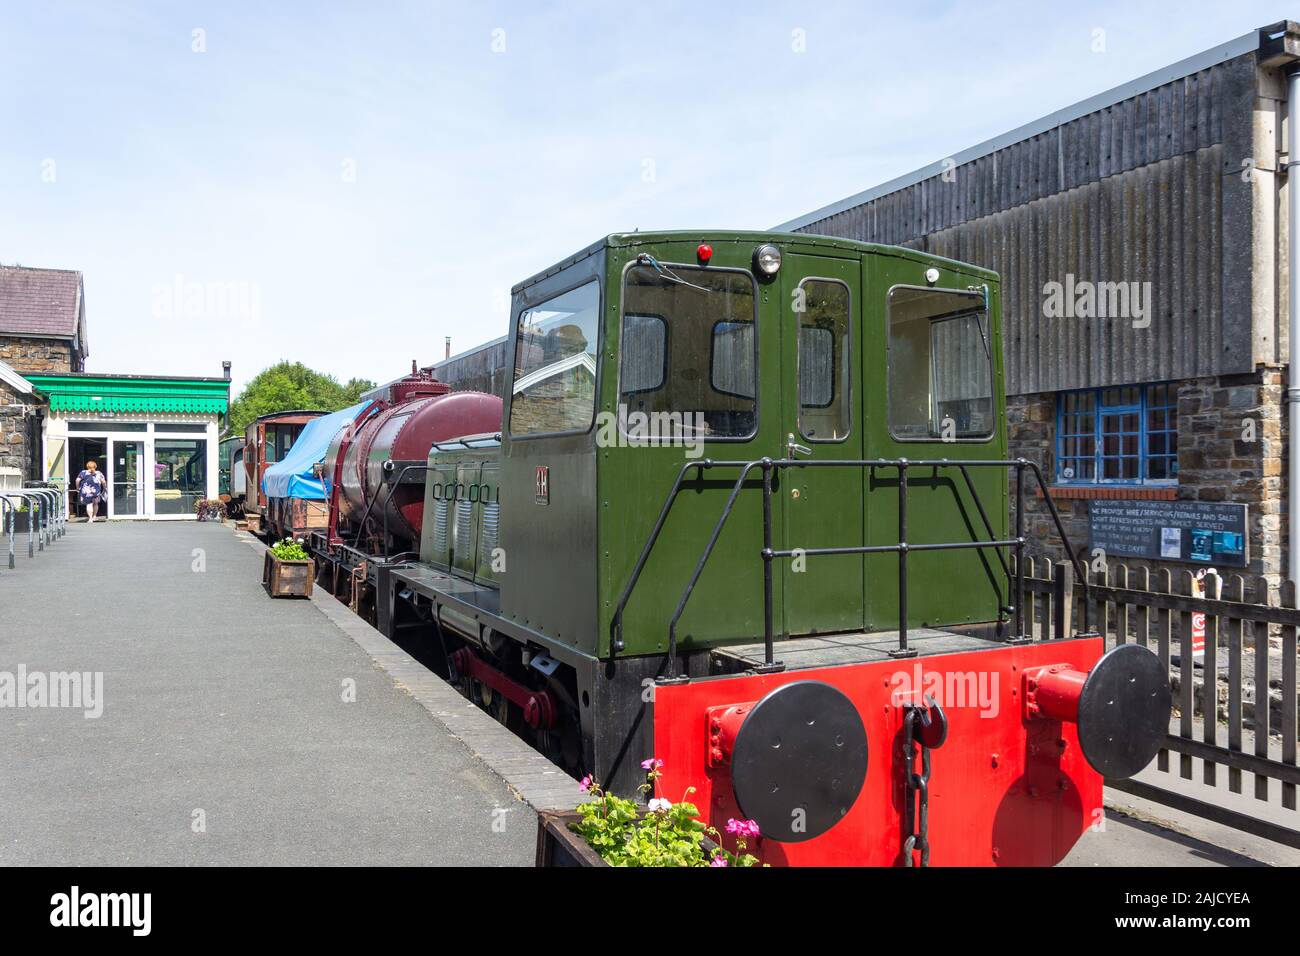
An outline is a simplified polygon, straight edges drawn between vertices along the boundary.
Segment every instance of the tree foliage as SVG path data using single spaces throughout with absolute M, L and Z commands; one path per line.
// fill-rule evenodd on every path
M 342 385 L 334 377 L 317 372 L 298 362 L 281 361 L 261 372 L 251 380 L 231 403 L 229 415 L 229 432 L 233 435 L 243 435 L 248 424 L 260 416 L 277 412 L 300 409 L 334 411 L 358 403 L 362 393 L 375 387 L 375 382 L 354 377 Z

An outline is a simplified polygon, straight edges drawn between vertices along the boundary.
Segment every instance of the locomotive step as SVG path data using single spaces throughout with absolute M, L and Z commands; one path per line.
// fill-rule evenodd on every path
M 785 639 L 775 643 L 775 658 L 785 664 L 787 670 L 793 670 L 889 660 L 898 646 L 899 633 L 896 629 L 870 632 L 846 632 Z M 1002 644 L 983 638 L 934 628 L 913 628 L 908 630 L 908 644 L 922 656 L 999 648 Z M 715 648 L 711 654 L 710 669 L 713 674 L 737 673 L 763 664 L 766 655 L 763 642 Z
M 392 572 L 392 580 L 426 597 L 464 605 L 468 609 L 478 610 L 494 615 L 498 613 L 500 605 L 500 593 L 499 589 L 476 584 L 463 578 L 440 571 L 423 564 L 402 565 Z

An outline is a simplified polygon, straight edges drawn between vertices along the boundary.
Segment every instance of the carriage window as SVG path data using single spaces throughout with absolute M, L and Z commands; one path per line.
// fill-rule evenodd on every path
M 752 276 L 742 272 L 681 266 L 661 267 L 637 264 L 627 270 L 624 282 L 623 352 L 620 370 L 619 400 L 625 410 L 628 433 L 638 413 L 650 418 L 656 436 L 669 434 L 708 439 L 744 438 L 753 435 L 757 420 L 756 395 L 757 343 L 755 331 L 755 294 Z
M 889 343 L 888 366 L 890 430 L 900 440 L 940 440 L 988 437 L 994 433 L 991 336 L 983 295 L 946 290 L 899 287 L 892 290 L 889 297 Z
M 587 430 L 591 425 L 595 403 L 597 327 L 599 304 L 599 284 L 593 281 L 522 312 L 518 321 L 515 365 L 510 417 L 511 435 L 545 434 Z
M 657 390 L 663 387 L 666 374 L 666 356 L 667 326 L 663 318 L 656 315 L 629 313 L 624 315 L 621 349 L 620 379 L 622 392 L 626 394 Z
M 798 367 L 801 434 L 812 441 L 836 441 L 847 437 L 850 425 L 848 389 L 851 352 L 849 347 L 850 299 L 848 288 L 842 282 L 809 278 L 802 283 L 802 310 L 799 314 Z

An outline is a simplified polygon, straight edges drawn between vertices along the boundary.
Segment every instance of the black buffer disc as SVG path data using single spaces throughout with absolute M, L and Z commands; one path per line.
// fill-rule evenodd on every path
M 1103 655 L 1087 676 L 1080 694 L 1078 716 L 1078 735 L 1084 755 L 1090 764 L 1106 778 L 1121 779 L 1130 777 L 1142 770 L 1155 756 L 1168 733 L 1172 697 L 1169 679 L 1156 654 L 1144 647 L 1134 644 L 1122 644 Z
M 732 753 L 732 784 L 742 814 L 758 823 L 764 837 L 783 842 L 801 842 L 814 838 L 835 826 L 854 804 L 863 786 L 868 763 L 868 743 L 862 720 L 849 698 L 836 688 L 819 681 L 800 681 L 780 686 L 761 699 L 741 725 Z

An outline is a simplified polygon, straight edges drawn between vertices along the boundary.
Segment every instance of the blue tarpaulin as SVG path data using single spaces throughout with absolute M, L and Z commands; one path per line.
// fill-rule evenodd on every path
M 268 497 L 281 498 L 288 497 L 323 501 L 326 497 L 325 482 L 314 474 L 314 466 L 322 462 L 329 445 L 341 429 L 350 424 L 367 404 L 363 402 L 308 422 L 285 456 L 283 460 L 267 468 L 262 480 L 262 490 Z

